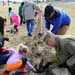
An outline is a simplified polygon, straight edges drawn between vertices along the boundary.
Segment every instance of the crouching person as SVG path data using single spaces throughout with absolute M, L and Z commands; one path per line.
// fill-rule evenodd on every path
M 55 35 L 49 31 L 44 35 L 44 40 L 48 46 L 56 47 L 55 48 L 57 57 L 59 58 L 60 63 L 58 67 L 64 68 L 68 68 L 68 69 L 72 75 L 74 75 L 75 73 L 75 37 L 70 35 Z
M 14 50 L 15 49 L 10 49 L 9 52 L 10 56 L 7 61 L 6 66 L 6 70 L 0 75 L 7 75 L 13 70 L 17 68 L 19 68 L 19 71 L 22 72 L 26 72 L 24 69 L 26 64 L 33 72 L 36 72 L 36 70 L 27 60 L 27 59 L 26 55 L 29 50 L 27 46 L 25 46 L 22 44 L 20 44 L 19 47 L 18 51 Z

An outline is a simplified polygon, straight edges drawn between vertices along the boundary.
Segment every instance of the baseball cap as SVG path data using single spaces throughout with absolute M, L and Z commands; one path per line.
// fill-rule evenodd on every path
M 54 7 L 50 5 L 47 5 L 45 8 L 44 13 L 44 17 L 50 17 L 51 13 L 54 11 Z
M 44 36 L 44 39 L 43 40 L 47 43 L 50 38 L 54 36 L 55 36 L 52 32 L 48 31 L 47 31 Z

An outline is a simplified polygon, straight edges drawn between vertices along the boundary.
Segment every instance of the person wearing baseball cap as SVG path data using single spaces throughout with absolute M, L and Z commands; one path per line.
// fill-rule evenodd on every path
M 68 69 L 71 73 L 73 75 L 75 74 L 75 37 L 71 35 L 56 35 L 49 31 L 47 31 L 44 35 L 44 39 L 43 37 L 44 43 L 45 41 L 47 45 L 55 48 L 56 53 L 56 57 L 57 56 L 59 60 L 59 64 L 58 67 L 63 68 L 68 68 Z
M 52 5 L 47 5 L 44 10 L 44 14 L 45 20 L 46 22 L 44 23 L 46 23 L 45 26 L 47 30 L 50 30 L 52 24 L 53 26 L 53 27 L 51 31 L 53 33 L 58 35 L 62 35 L 66 34 L 67 30 L 68 31 L 70 24 L 71 20 L 69 15 L 67 13 L 62 10 L 58 8 L 54 8 Z

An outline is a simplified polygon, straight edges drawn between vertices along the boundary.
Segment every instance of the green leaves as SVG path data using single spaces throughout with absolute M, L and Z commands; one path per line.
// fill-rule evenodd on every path
M 33 41 L 33 43 L 35 47 L 36 50 L 39 51 L 38 49 L 38 45 L 37 41 Z
M 39 64 L 39 69 L 43 69 L 44 64 L 45 60 L 45 59 L 42 55 L 41 60 Z
M 59 65 L 59 61 L 56 55 L 52 55 L 51 60 L 52 61 L 58 65 Z

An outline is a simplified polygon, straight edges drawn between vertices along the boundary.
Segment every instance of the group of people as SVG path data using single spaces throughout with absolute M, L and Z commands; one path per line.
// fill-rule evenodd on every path
M 46 23 L 45 21 L 45 27 L 47 30 L 47 31 L 44 36 L 44 39 L 43 39 L 46 43 L 46 44 L 55 48 L 56 52 L 56 54 L 60 62 L 61 63 L 57 66 L 59 67 L 68 68 L 72 75 L 75 75 L 72 72 L 72 71 L 75 67 L 75 54 L 74 56 L 75 48 L 75 37 L 70 35 L 65 35 L 67 32 L 69 28 L 71 20 L 69 15 L 65 12 L 62 10 L 58 8 L 55 8 L 51 5 L 47 5 L 44 10 L 44 15 Z M 6 64 L 6 70 L 0 75 L 7 75 L 14 69 L 19 68 L 20 73 L 21 72 L 25 72 L 24 68 L 26 64 L 33 72 L 40 72 L 30 64 L 27 59 L 26 55 L 28 51 L 29 51 L 27 46 L 25 46 L 22 44 L 19 45 L 19 47 L 18 51 L 16 51 L 13 49 L 8 50 L 4 48 L 3 47 L 5 39 L 6 41 L 10 41 L 9 40 L 6 36 L 5 38 L 4 31 L 4 27 L 6 24 L 6 18 L 5 18 L 1 16 L 0 17 L 0 27 L 1 25 L 0 30 L 0 57 L 4 58 L 2 59 L 1 60 L 0 65 L 5 64 Z M 19 25 L 23 24 L 22 23 L 24 17 L 24 21 L 25 20 L 28 33 L 27 32 L 28 36 L 32 36 L 32 32 L 34 28 L 34 10 L 40 11 L 38 12 L 41 13 L 42 11 L 35 3 L 31 2 L 27 2 L 25 3 L 23 2 L 19 8 L 20 22 L 17 24 L 15 22 L 14 26 L 15 24 L 14 29 L 15 27 L 16 31 L 18 31 L 17 29 L 17 25 Z M 9 8 L 9 12 L 12 12 L 12 14 L 9 13 L 10 17 L 10 20 L 11 24 L 16 21 L 17 16 L 14 13 L 11 8 Z M 52 25 L 53 25 L 52 30 L 50 30 L 51 26 Z M 14 19 L 11 18 L 14 17 Z M 14 62 L 11 62 L 12 61 Z
M 21 72 L 25 72 L 24 67 L 25 69 L 25 65 L 26 65 L 34 72 L 36 72 L 36 69 L 29 63 L 27 59 L 26 54 L 29 50 L 28 47 L 22 44 L 19 45 L 18 51 L 14 50 L 15 49 L 10 49 L 8 50 L 2 46 L 4 45 L 3 42 L 3 41 L 7 40 L 5 41 L 9 41 L 9 37 L 8 39 L 4 34 L 4 28 L 6 24 L 6 18 L 5 18 L 1 16 L 0 17 L 0 27 L 1 25 L 0 30 L 0 62 L 1 60 L 0 65 L 6 64 L 6 70 L 1 74 L 0 75 L 8 75 L 9 73 L 10 72 L 14 69 L 19 68 L 20 73 Z M 11 63 L 11 61 L 12 61 L 12 62 Z
M 11 33 L 18 34 L 19 30 L 18 31 L 18 27 L 20 24 L 20 20 L 18 14 L 17 14 L 13 11 L 11 7 L 9 7 L 8 14 L 10 21 L 11 26 L 13 23 L 14 27 L 13 25 L 14 29 L 15 30 L 11 29 L 10 32 Z

